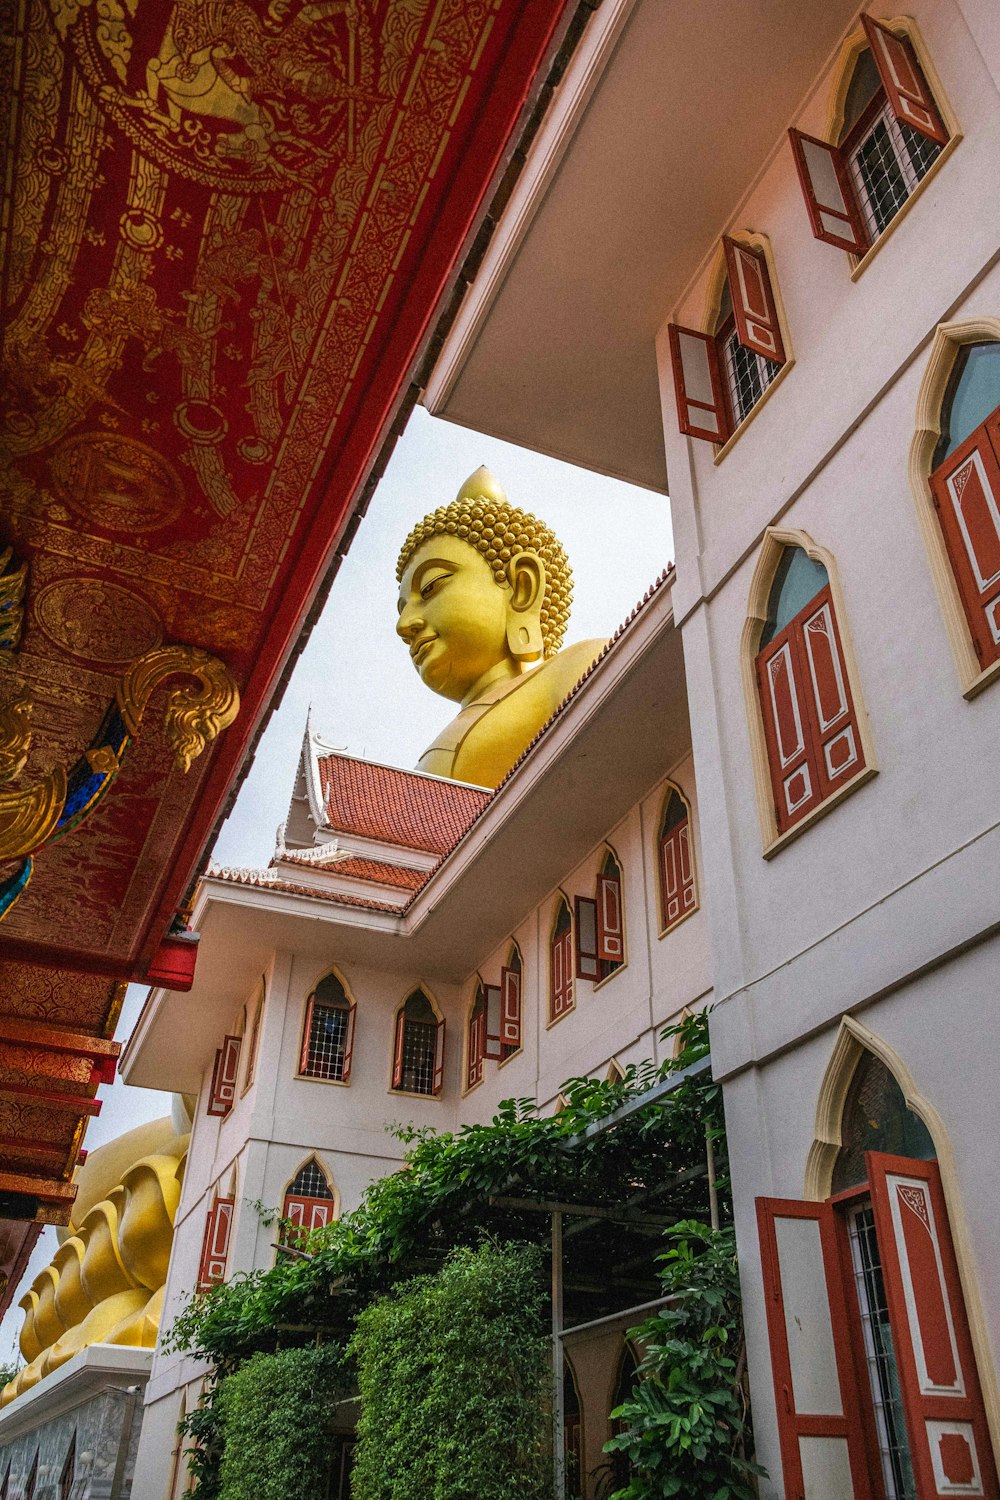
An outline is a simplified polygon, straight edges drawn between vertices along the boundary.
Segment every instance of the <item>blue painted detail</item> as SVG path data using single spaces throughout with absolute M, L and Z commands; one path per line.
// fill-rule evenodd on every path
M 33 872 L 33 859 L 29 856 L 24 858 L 18 870 L 0 885 L 0 920 L 1 922 L 17 901 L 31 879 Z

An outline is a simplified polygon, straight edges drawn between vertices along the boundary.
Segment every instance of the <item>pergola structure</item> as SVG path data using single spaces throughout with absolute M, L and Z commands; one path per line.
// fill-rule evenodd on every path
M 524 159 L 517 147 L 536 128 L 592 7 L 559 0 L 232 0 L 108 0 L 10 0 L 3 28 L 3 137 L 9 144 L 0 233 L 3 434 L 0 521 L 0 1313 L 6 1306 L 42 1222 L 67 1223 L 74 1193 L 71 1178 L 99 1083 L 114 1076 L 116 1020 L 128 980 L 189 986 L 198 945 L 185 924 L 185 898 L 423 382 Z

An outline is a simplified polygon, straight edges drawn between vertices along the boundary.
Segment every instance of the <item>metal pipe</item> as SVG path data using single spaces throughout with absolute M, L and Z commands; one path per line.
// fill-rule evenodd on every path
M 611 1323 L 627 1317 L 631 1318 L 639 1314 L 670 1305 L 683 1299 L 680 1294 L 669 1294 L 586 1322 L 568 1327 L 563 1330 L 561 1337 L 564 1340 L 577 1333 Z
M 109 1493 L 109 1500 L 121 1500 L 124 1493 L 124 1483 L 136 1405 L 143 1394 L 138 1386 L 118 1388 L 125 1396 L 125 1404 L 114 1472 Z
M 720 1222 L 718 1196 L 716 1185 L 715 1155 L 710 1126 L 706 1124 L 706 1156 L 707 1160 L 710 1218 L 711 1229 L 716 1232 L 720 1227 Z
M 563 1326 L 563 1273 L 562 1214 L 556 1210 L 551 1217 L 551 1292 L 552 1314 L 552 1355 L 554 1390 L 553 1415 L 553 1466 L 554 1500 L 565 1500 L 565 1462 L 564 1355 L 562 1338 Z

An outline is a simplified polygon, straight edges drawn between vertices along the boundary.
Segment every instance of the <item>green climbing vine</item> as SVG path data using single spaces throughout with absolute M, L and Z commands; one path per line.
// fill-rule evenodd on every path
M 632 1471 L 625 1486 L 615 1490 L 611 1500 L 657 1500 L 680 1495 L 686 1500 L 756 1500 L 755 1477 L 764 1473 L 752 1460 L 748 1402 L 745 1394 L 742 1319 L 733 1228 L 714 1230 L 693 1220 L 676 1224 L 666 1232 L 671 1247 L 661 1256 L 663 1294 L 677 1298 L 630 1334 L 645 1353 L 631 1399 L 612 1413 L 625 1429 L 606 1446 L 606 1451 L 623 1456 Z

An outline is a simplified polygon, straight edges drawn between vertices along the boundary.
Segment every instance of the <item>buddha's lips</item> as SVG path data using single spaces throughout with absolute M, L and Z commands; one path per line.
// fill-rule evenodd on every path
M 418 667 L 438 637 L 432 635 L 421 639 L 415 643 L 410 649 L 411 658 Z

